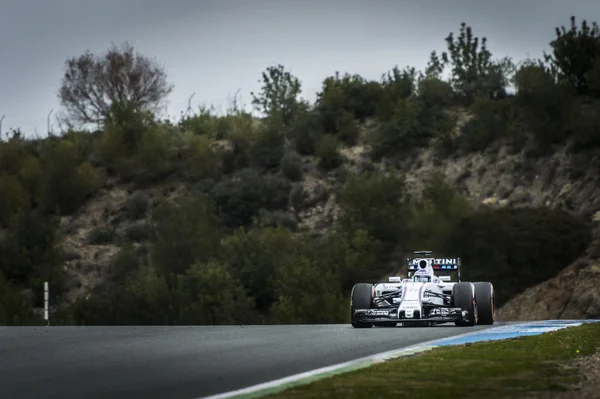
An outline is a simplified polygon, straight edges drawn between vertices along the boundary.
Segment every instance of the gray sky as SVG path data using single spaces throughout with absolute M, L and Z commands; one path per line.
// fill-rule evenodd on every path
M 554 36 L 554 27 L 568 24 L 571 15 L 591 21 L 600 21 L 600 1 L 593 0 L 254 0 L 0 0 L 0 117 L 5 114 L 2 130 L 19 127 L 27 134 L 47 135 L 46 118 L 51 109 L 59 110 L 57 95 L 65 60 L 89 50 L 102 53 L 113 43 L 128 41 L 144 54 L 158 60 L 164 67 L 175 88 L 169 99 L 168 116 L 176 117 L 187 108 L 187 98 L 196 91 L 192 104 L 220 105 L 225 109 L 231 96 L 240 88 L 241 101 L 250 104 L 250 91 L 259 89 L 260 74 L 269 65 L 280 63 L 302 80 L 304 97 L 312 101 L 323 79 L 336 71 L 356 73 L 376 80 L 395 65 L 424 67 L 432 50 L 445 50 L 444 39 L 450 31 L 457 32 L 462 20 L 473 28 L 475 35 L 487 37 L 490 49 L 495 57 L 510 56 L 518 60 L 529 56 L 540 57 Z

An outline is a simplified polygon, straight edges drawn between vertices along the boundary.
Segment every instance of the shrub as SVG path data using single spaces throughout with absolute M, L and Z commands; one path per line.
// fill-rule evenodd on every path
M 95 228 L 90 231 L 87 237 L 87 242 L 92 245 L 101 245 L 108 244 L 112 242 L 115 234 L 113 230 L 109 228 L 104 227 L 102 228 Z
M 510 298 L 531 286 L 551 278 L 581 255 L 590 241 L 590 227 L 588 223 L 579 218 L 562 211 L 557 211 L 544 208 L 506 208 L 498 210 L 480 210 L 463 219 L 451 233 L 447 241 L 445 250 L 460 254 L 463 259 L 463 278 L 467 281 L 492 281 L 496 287 L 498 307 Z
M 148 211 L 150 204 L 151 200 L 149 196 L 145 193 L 141 191 L 137 191 L 132 194 L 124 205 L 123 210 L 129 220 L 137 220 L 145 217 Z
M 205 262 L 218 253 L 219 242 L 221 238 L 221 234 L 213 206 L 207 199 L 196 197 L 183 197 L 175 201 L 164 201 L 153 212 L 154 231 L 153 236 L 155 240 L 152 253 L 153 262 L 158 271 L 167 276 L 183 273 L 195 262 Z
M 299 157 L 294 154 L 287 154 L 282 160 L 281 166 L 281 170 L 284 176 L 289 179 L 293 181 L 298 181 L 302 179 L 303 173 L 302 165 L 302 161 Z
M 334 169 L 340 166 L 342 161 L 341 156 L 339 152 L 339 144 L 337 139 L 332 135 L 327 134 L 322 137 L 319 142 L 316 150 L 316 154 L 319 158 L 319 164 L 323 169 L 328 170 Z
M 223 224 L 228 227 L 249 226 L 261 208 L 268 210 L 284 209 L 288 203 L 289 193 L 291 188 L 289 183 L 286 179 L 273 175 L 264 175 L 253 169 L 243 169 L 228 179 L 217 183 L 213 188 L 211 195 L 217 205 L 220 218 Z
M 471 107 L 473 114 L 473 118 L 463 125 L 460 136 L 456 142 L 462 153 L 479 152 L 483 152 L 493 143 L 498 141 L 506 137 L 508 132 L 512 105 L 509 100 L 494 100 L 487 98 L 478 98 Z
M 269 119 L 265 125 L 260 129 L 257 135 L 256 140 L 252 143 L 250 156 L 254 165 L 267 170 L 273 170 L 279 168 L 285 149 L 285 137 L 282 131 L 283 127 L 277 120 Z
M 287 135 L 293 142 L 296 150 L 299 154 L 306 155 L 311 155 L 315 153 L 317 143 L 323 134 L 323 129 L 320 114 L 313 112 L 303 112 L 296 117 L 289 128 Z

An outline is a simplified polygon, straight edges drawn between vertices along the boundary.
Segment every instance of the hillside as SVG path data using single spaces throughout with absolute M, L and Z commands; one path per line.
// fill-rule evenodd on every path
M 600 36 L 597 29 L 580 34 L 573 22 L 573 28 L 552 42 L 553 58 L 527 62 L 517 67 L 506 59 L 495 59 L 464 24 L 457 39 L 447 38 L 448 54 L 433 54 L 426 72 L 394 68 L 378 82 L 349 74 L 327 77 L 314 105 L 300 100 L 301 82 L 281 65 L 266 68 L 261 93 L 253 93 L 253 103 L 265 116 L 258 119 L 235 105 L 225 116 L 202 109 L 196 114 L 186 113 L 177 124 L 160 120 L 135 97 L 114 99 L 106 105 L 102 130 L 92 132 L 72 128 L 59 137 L 28 141 L 14 130 L 0 146 L 0 324 L 39 324 L 43 281 L 50 281 L 53 324 L 178 324 L 347 322 L 347 296 L 353 284 L 403 272 L 403 259 L 413 250 L 426 248 L 464 258 L 463 279 L 494 281 L 500 317 L 514 319 L 559 317 L 598 317 L 600 300 L 591 287 L 600 280 L 598 261 L 600 242 Z M 87 74 L 67 73 L 61 89 L 62 100 L 73 118 L 90 104 L 75 96 L 88 86 L 106 87 L 118 74 L 109 71 L 110 78 L 94 74 L 95 82 L 77 81 Z M 569 71 L 569 57 L 576 57 L 581 67 Z M 515 96 L 506 93 L 511 81 L 517 89 Z M 441 78 L 445 69 L 450 69 L 450 80 Z M 115 50 L 105 57 L 121 57 Z

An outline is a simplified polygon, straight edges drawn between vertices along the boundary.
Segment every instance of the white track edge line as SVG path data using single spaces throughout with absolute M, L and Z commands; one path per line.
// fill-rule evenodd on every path
M 233 398 L 237 396 L 246 395 L 273 388 L 289 383 L 312 377 L 334 371 L 360 365 L 362 363 L 368 364 L 381 362 L 395 358 L 430 350 L 435 348 L 434 343 L 456 338 L 474 335 L 484 331 L 491 331 L 503 328 L 507 326 L 499 326 L 465 333 L 428 341 L 402 348 L 378 353 L 357 359 L 296 374 L 286 377 L 254 385 L 244 388 L 209 396 L 199 397 L 195 399 L 220 399 Z M 529 324 L 532 322 L 520 322 L 509 326 L 516 326 Z

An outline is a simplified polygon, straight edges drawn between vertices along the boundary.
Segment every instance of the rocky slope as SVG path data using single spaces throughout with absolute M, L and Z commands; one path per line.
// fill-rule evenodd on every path
M 552 208 L 561 208 L 600 221 L 600 187 L 598 176 L 587 168 L 591 158 L 570 155 L 564 148 L 549 156 L 531 159 L 521 153 L 511 153 L 507 146 L 500 145 L 494 152 L 456 157 L 439 161 L 433 149 L 424 150 L 412 161 L 403 167 L 409 187 L 418 192 L 424 179 L 432 172 L 441 171 L 451 183 L 469 198 L 473 205 L 490 207 L 545 205 Z M 183 184 L 168 184 L 141 191 L 113 181 L 74 215 L 63 219 L 64 248 L 67 254 L 66 268 L 70 277 L 70 299 L 83 295 L 103 278 L 105 267 L 119 250 L 114 240 L 102 238 L 102 233 L 117 237 L 135 228 L 141 229 L 148 221 L 147 210 L 156 198 L 177 196 L 191 188 Z M 600 283 L 600 232 L 585 257 L 571 265 L 553 279 L 528 290 L 499 309 L 498 316 L 504 319 L 594 317 L 600 310 L 600 297 L 594 291 L 595 284 Z M 385 162 L 374 164 L 368 157 L 369 146 L 360 145 L 342 148 L 340 152 L 345 160 L 341 168 L 330 172 L 320 171 L 316 157 L 302 157 L 304 177 L 300 184 L 304 198 L 301 205 L 290 203 L 289 213 L 294 215 L 300 227 L 316 232 L 323 231 L 335 221 L 339 211 L 335 199 L 345 173 L 376 169 L 383 170 L 387 168 Z M 368 123 L 361 128 L 363 137 L 376 127 Z M 227 144 L 218 150 L 228 149 Z
M 559 273 L 556 277 L 530 288 L 515 297 L 498 310 L 497 317 L 501 320 L 531 320 L 554 319 L 595 319 L 600 318 L 600 291 L 597 286 L 600 282 L 600 211 L 595 216 L 595 221 L 598 226 L 595 230 L 595 239 L 593 245 L 589 247 L 585 255 Z

